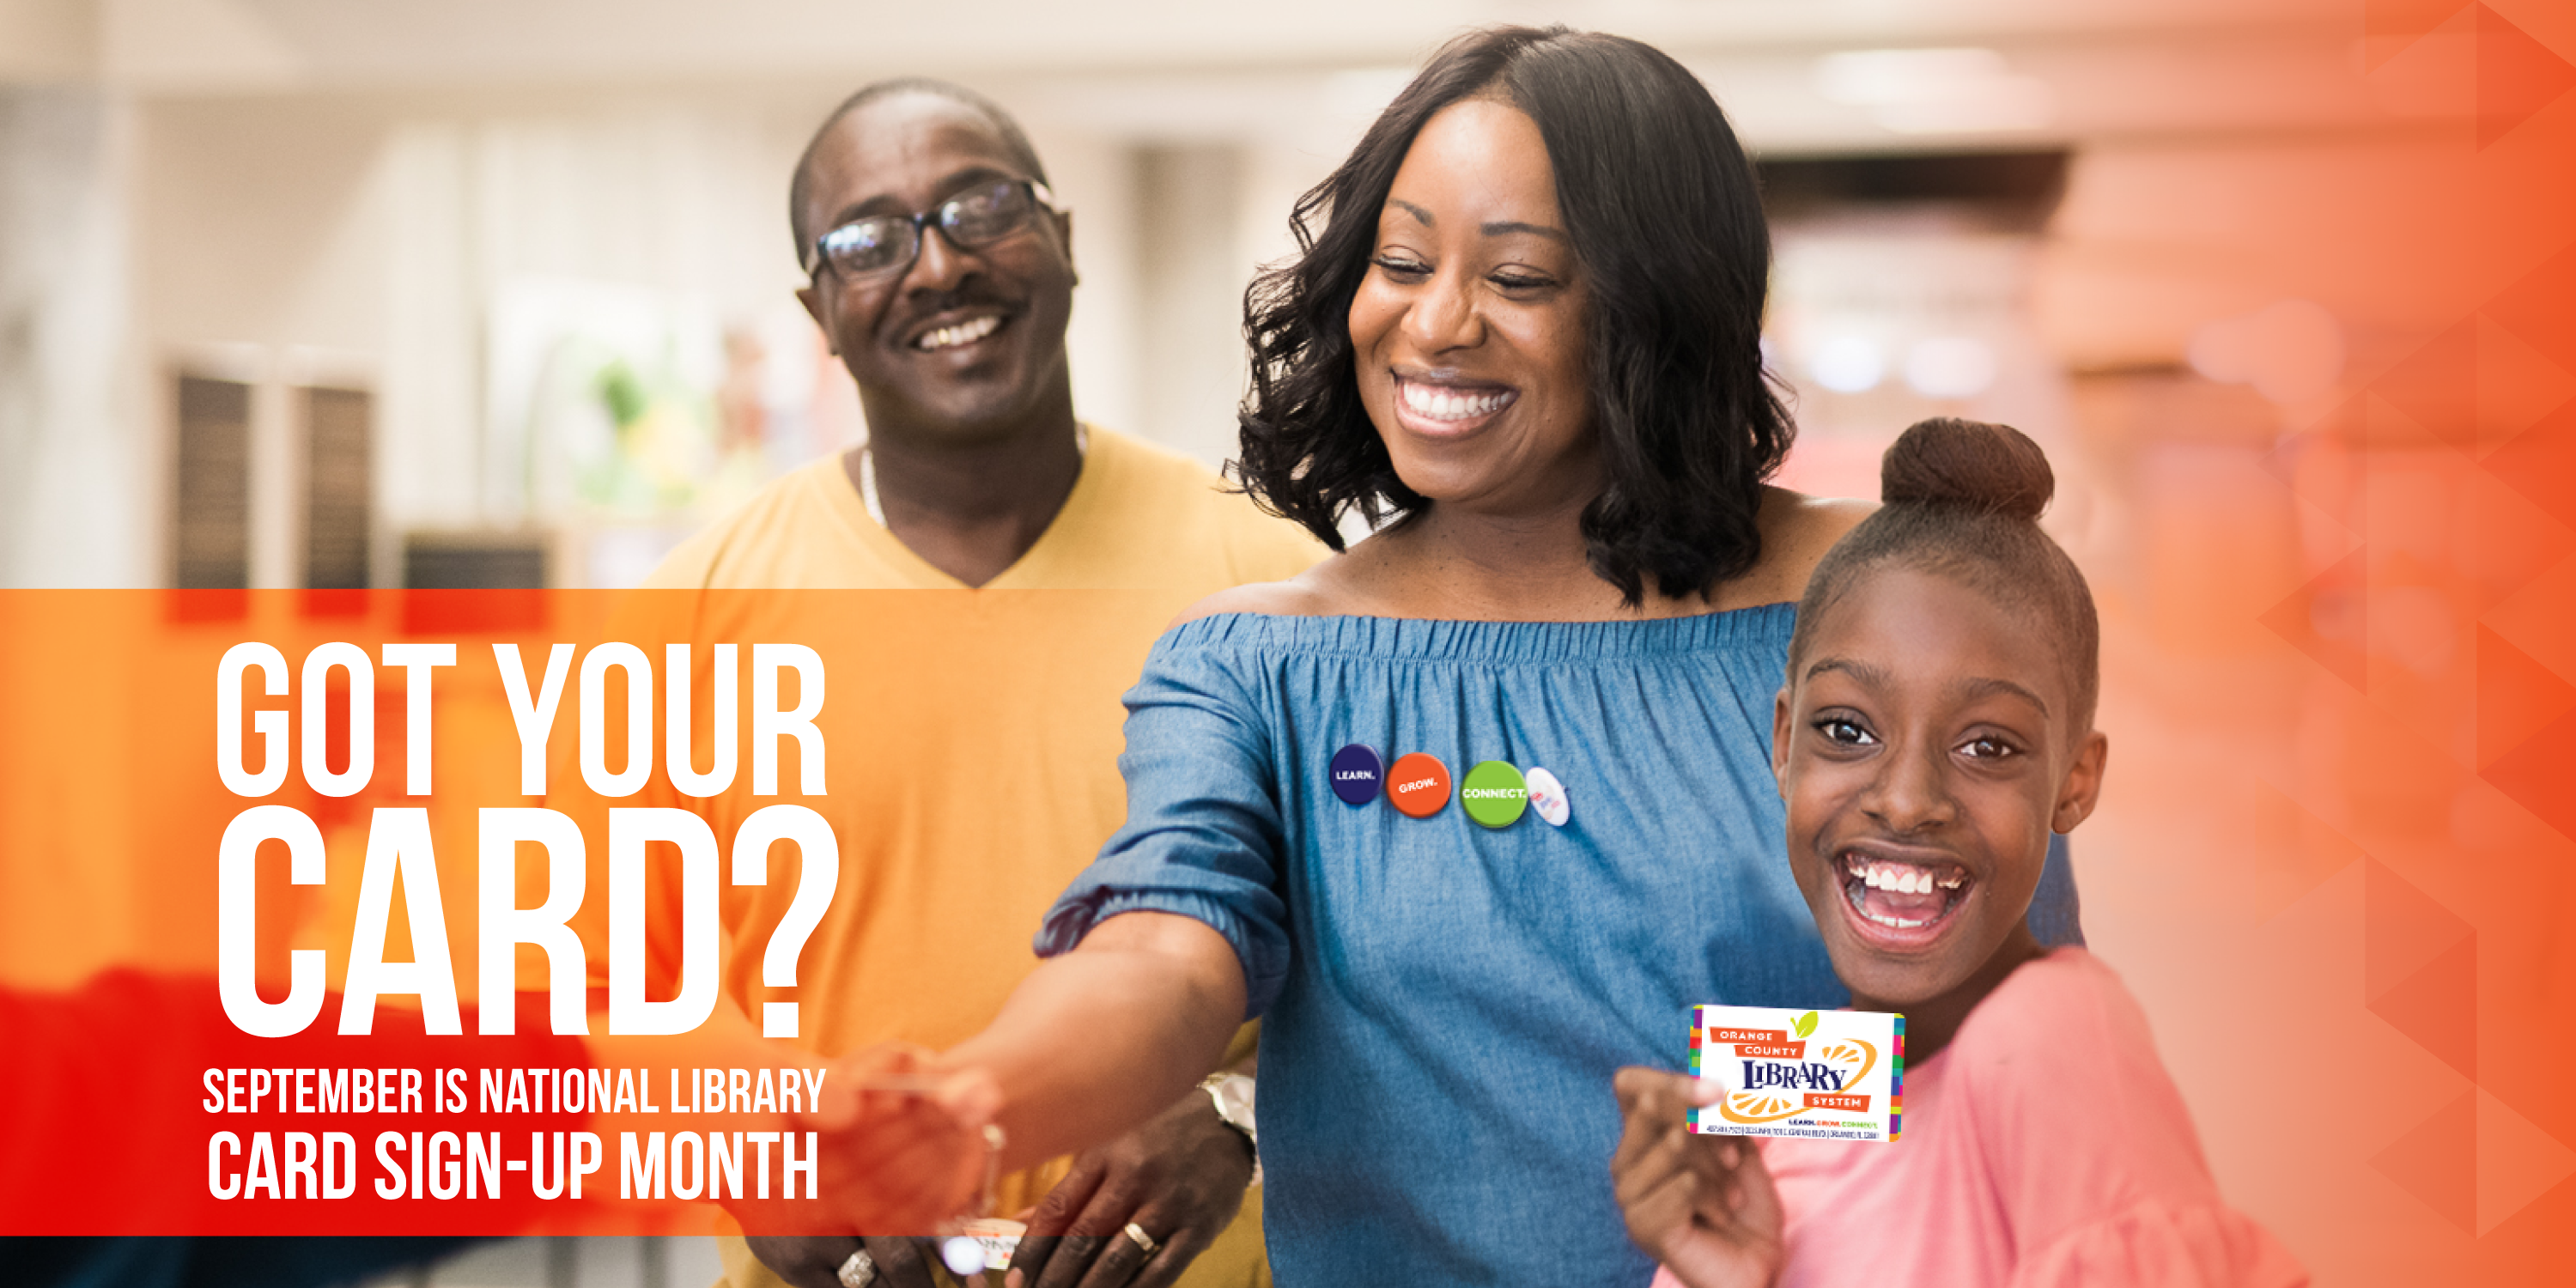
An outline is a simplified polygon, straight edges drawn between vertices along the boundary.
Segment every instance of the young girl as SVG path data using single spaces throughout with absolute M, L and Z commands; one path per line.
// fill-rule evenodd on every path
M 1632 1238 L 1665 1264 L 1657 1288 L 1886 1283 L 1957 1285 L 2301 1285 L 2305 1273 L 2263 1229 L 2223 1204 L 2139 1008 L 2111 971 L 2080 948 L 2040 949 L 2024 923 L 2051 832 L 2069 832 L 2094 808 L 2108 747 L 2094 726 L 2099 626 L 2081 573 L 2035 522 L 2054 488 L 2047 461 L 2031 440 L 2006 427 L 1937 419 L 1911 427 L 1884 457 L 1883 508 L 1842 539 L 1817 567 L 1800 607 L 1775 716 L 1773 766 L 1787 809 L 1788 860 L 1855 1008 L 1906 1016 L 1905 1132 L 1891 1144 L 1691 1135 L 1685 1114 L 1712 1097 L 1688 1076 L 1631 1067 L 1616 1079 L 1626 1125 L 1611 1170 Z

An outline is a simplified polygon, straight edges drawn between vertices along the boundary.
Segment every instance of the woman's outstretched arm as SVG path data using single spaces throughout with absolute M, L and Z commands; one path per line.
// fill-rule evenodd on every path
M 939 1058 L 938 1065 L 962 1078 L 989 1077 L 999 1093 L 998 1121 L 1006 1133 L 1003 1169 L 1023 1167 L 1107 1140 L 1165 1110 L 1220 1061 L 1247 1008 L 1242 964 L 1228 940 L 1204 922 L 1181 915 L 1140 911 L 1111 916 L 1093 927 L 1075 950 L 1046 960 L 1023 980 L 989 1027 Z

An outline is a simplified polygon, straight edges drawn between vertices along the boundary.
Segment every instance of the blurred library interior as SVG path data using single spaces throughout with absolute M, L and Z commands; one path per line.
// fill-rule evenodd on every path
M 1769 342 L 1804 431 L 1789 485 L 1869 495 L 1876 450 L 1900 426 L 1937 409 L 2010 421 L 2054 444 L 2083 431 L 2125 440 L 2141 415 L 2198 442 L 2268 439 L 2288 408 L 2327 395 L 2370 319 L 2233 261 L 2247 218 L 2296 219 L 2322 168 L 2360 160 L 2318 140 L 2387 130 L 2416 108 L 2358 80 L 2348 15 L 2208 4 L 1463 3 L 1414 6 L 944 6 L 328 3 L 299 0 L 8 0 L 0 5 L 0 318 L 0 583 L 25 586 L 629 586 L 679 538 L 778 472 L 863 436 L 855 397 L 790 294 L 801 280 L 783 221 L 786 176 L 809 131 L 839 96 L 882 74 L 942 74 L 991 93 L 1025 119 L 1072 211 L 1083 278 L 1070 342 L 1079 412 L 1217 463 L 1229 456 L 1243 369 L 1239 294 L 1253 267 L 1289 249 L 1286 215 L 1437 40 L 1472 22 L 1556 20 L 1658 42 L 1704 75 L 1762 163 L 1779 243 Z M 2097 522 L 2101 506 L 2074 504 L 2060 523 Z

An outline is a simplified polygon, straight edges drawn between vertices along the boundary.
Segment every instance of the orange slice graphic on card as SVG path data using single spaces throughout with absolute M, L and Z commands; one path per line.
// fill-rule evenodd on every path
M 1837 1038 L 1818 1044 L 1811 1054 L 1811 1058 L 1843 1072 L 1839 1085 L 1846 1090 L 1856 1089 L 1874 1068 L 1879 1055 L 1871 1043 L 1855 1038 Z
M 1791 1117 L 1803 1111 L 1803 1102 L 1799 1096 L 1776 1090 L 1760 1089 L 1732 1091 L 1718 1105 L 1719 1116 L 1726 1121 L 1748 1124 L 1759 1124 Z

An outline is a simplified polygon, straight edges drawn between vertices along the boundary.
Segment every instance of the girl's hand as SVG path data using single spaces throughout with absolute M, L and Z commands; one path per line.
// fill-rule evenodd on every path
M 1782 1216 L 1777 1195 L 1757 1150 L 1746 1138 L 1694 1134 L 1687 1123 L 1689 1109 L 1718 1099 L 1719 1088 L 1681 1074 L 1634 1067 L 1620 1070 L 1614 1081 L 1624 1120 L 1623 1135 L 1612 1162 L 1613 1185 L 1633 1240 L 1691 1288 L 1768 1288 L 1776 1279 L 1782 1259 Z

